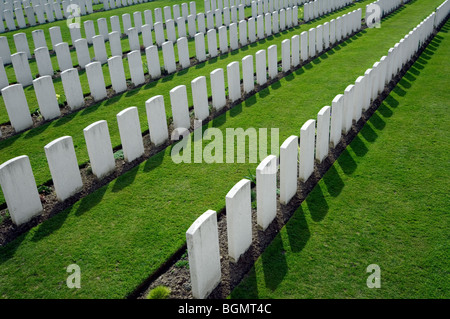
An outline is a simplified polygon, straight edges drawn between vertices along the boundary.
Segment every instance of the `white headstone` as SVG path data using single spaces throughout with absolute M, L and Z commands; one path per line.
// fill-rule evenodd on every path
M 260 85 L 264 85 L 267 81 L 267 75 L 266 64 L 267 66 L 266 51 L 264 50 L 260 50 L 255 53 L 256 60 L 256 75 L 257 83 Z
M 278 73 L 278 64 L 277 49 L 276 45 L 272 45 L 268 47 L 268 68 L 269 78 L 273 79 L 277 77 Z
M 330 47 L 330 24 L 327 22 L 326 21 L 323 25 L 323 44 L 326 50 L 327 49 Z
M 206 12 L 206 26 L 208 30 L 214 29 L 214 24 L 215 26 L 214 19 L 214 12 L 210 11 Z
M 260 163 L 256 169 L 256 187 L 257 209 L 257 223 L 264 231 L 269 226 L 276 216 L 277 210 L 277 157 L 274 155 L 269 155 Z
M 122 14 L 122 20 L 124 33 L 128 35 L 128 31 L 131 27 L 132 29 L 131 17 L 129 13 L 126 13 Z
M 209 115 L 208 95 L 207 90 L 206 81 L 206 77 L 201 76 L 191 81 L 192 96 L 194 108 L 195 118 L 201 121 L 205 120 Z
M 72 23 L 68 25 L 70 32 L 71 42 L 72 44 L 77 40 L 81 38 L 81 31 L 78 23 Z
M 128 38 L 129 43 L 130 51 L 140 50 L 140 44 L 139 40 L 138 31 L 136 28 L 132 27 L 127 30 Z
M 309 43 L 308 47 L 309 49 L 309 58 L 311 58 L 315 57 L 316 53 L 316 47 L 315 43 L 316 37 L 316 30 L 315 28 L 311 28 L 310 30 L 309 28 L 309 35 L 308 33 Z
M 120 112 L 116 115 L 120 135 L 124 158 L 126 162 L 131 162 L 140 157 L 144 154 L 144 148 L 139 118 L 138 111 L 137 107 L 130 107 Z
M 237 24 L 235 23 L 231 23 L 229 27 L 230 41 L 230 47 L 232 51 L 237 50 L 239 47 L 238 37 L 238 33 Z
M 164 21 L 168 22 L 167 21 L 167 20 L 172 19 L 171 8 L 168 6 L 166 6 L 162 9 L 164 9 Z
M 92 173 L 99 179 L 101 179 L 115 170 L 115 162 L 108 127 L 106 120 L 100 120 L 90 125 L 83 130 L 90 162 Z
M 168 41 L 175 42 L 176 42 L 177 37 L 176 35 L 175 24 L 174 20 L 170 19 L 171 20 L 167 20 L 165 26 L 166 24 L 166 29 L 167 37 Z
M 168 133 L 166 114 L 164 103 L 164 99 L 162 95 L 158 95 L 151 98 L 146 101 L 146 110 L 148 123 L 151 142 L 157 146 L 158 146 L 166 142 L 169 138 Z
M 279 33 L 280 29 L 279 28 L 279 16 L 278 11 L 274 11 L 272 14 L 272 32 L 275 34 Z
M 252 43 L 256 41 L 256 37 L 255 22 L 255 18 L 251 17 L 253 18 L 249 18 L 247 23 L 248 31 L 248 38 L 250 43 Z
M 25 33 L 17 33 L 13 35 L 13 37 L 14 41 L 17 52 L 25 52 L 29 60 L 31 57 L 31 55 L 29 47 L 27 38 Z
M 245 20 L 245 6 L 242 4 L 240 4 L 238 8 L 239 8 L 239 21 L 241 21 Z
M 160 77 L 161 75 L 161 70 L 159 57 L 158 53 L 158 49 L 156 46 L 152 45 L 152 46 L 146 48 L 145 53 L 146 51 L 146 55 L 148 70 L 150 75 L 152 79 L 156 79 Z
M 93 44 L 94 48 L 95 60 L 98 61 L 103 64 L 107 62 L 108 58 L 107 56 L 105 43 L 103 35 L 97 35 L 93 37 Z
M 105 83 L 101 65 L 101 63 L 97 61 L 86 65 L 86 73 L 90 89 L 91 95 L 96 102 L 102 100 L 107 97 L 107 92 L 105 87 Z
M 228 39 L 227 28 L 226 26 L 223 26 L 219 27 L 219 45 L 221 53 L 224 54 L 227 52 L 228 52 Z
M 316 51 L 318 54 L 322 53 L 323 49 L 323 27 L 322 25 L 318 25 L 316 28 Z
M 153 45 L 153 38 L 151 28 L 152 27 L 148 24 L 144 24 L 141 28 L 143 43 L 144 47 L 147 48 Z M 110 40 L 111 42 L 111 39 Z
M 194 37 L 197 31 L 196 22 L 196 16 L 191 14 L 187 18 L 188 25 L 188 29 L 189 37 Z
M 176 21 L 177 22 L 178 34 L 178 38 L 185 37 L 186 37 L 186 22 L 184 18 L 182 17 L 178 17 Z
M 280 204 L 287 205 L 297 192 L 298 160 L 298 136 L 291 136 L 283 142 L 280 148 Z
M 336 40 L 336 20 L 334 19 L 333 18 L 330 22 L 329 30 L 329 34 L 330 44 L 333 45 L 335 44 Z
M 120 22 L 120 18 L 117 16 L 115 15 L 110 17 L 111 31 L 112 32 L 119 32 L 117 33 L 122 34 L 122 31 Z
M 190 126 L 189 108 L 188 104 L 186 86 L 180 85 L 170 90 L 170 97 L 172 109 L 173 122 L 175 130 L 180 128 L 189 130 Z
M 152 11 L 148 9 L 146 10 L 144 10 L 144 24 L 146 24 L 150 25 L 153 30 L 153 20 Z
M 343 132 L 346 133 L 351 129 L 353 116 L 353 105 L 354 89 L 354 85 L 348 85 L 344 92 L 343 117 Z
M 241 46 L 246 46 L 247 44 L 247 24 L 246 20 L 241 20 L 239 23 L 239 39 Z
M 247 55 L 249 56 L 245 56 L 242 60 L 242 64 L 243 84 L 243 88 L 245 93 L 249 93 L 254 90 L 254 75 L 253 56 L 251 55 Z
M 60 72 L 73 68 L 73 64 L 71 58 L 69 47 L 67 43 L 66 42 L 62 42 L 56 45 L 55 46 L 55 50 L 59 67 Z
M 195 41 L 196 57 L 199 62 L 202 62 L 206 60 L 205 43 L 204 34 L 202 33 L 197 33 L 195 36 Z
M 120 36 L 119 32 L 115 31 L 114 31 L 110 33 L 109 34 L 109 43 L 111 54 L 111 56 L 117 56 L 122 57 L 122 49 Z
M 200 32 L 204 34 L 206 33 L 205 16 L 205 14 L 203 13 L 198 13 L 197 16 L 198 32 Z
M 342 125 L 343 107 L 344 95 L 340 94 L 333 99 L 332 104 L 331 113 L 330 136 L 330 142 L 332 143 L 333 147 L 337 146 L 341 138 Z
M 115 56 L 108 59 L 108 66 L 110 74 L 111 82 L 113 90 L 117 93 L 120 93 L 127 90 L 127 87 L 125 75 L 122 58 L 123 57 Z
M 33 80 L 33 85 L 40 111 L 40 112 L 45 120 L 51 120 L 61 115 L 52 79 L 50 75 L 45 75 Z
M 157 45 L 160 46 L 165 42 L 165 37 L 164 32 L 163 25 L 161 22 L 157 22 L 154 24 L 155 40 Z
M 88 44 L 86 39 L 79 39 L 74 42 L 77 55 L 78 63 L 79 66 L 83 69 L 91 62 L 90 53 L 89 54 Z
M 167 41 L 162 44 L 162 50 L 165 70 L 170 74 L 176 71 L 176 66 L 174 50 L 173 44 L 171 41 Z
M 32 35 L 35 49 L 42 47 L 47 47 L 44 31 L 40 29 L 38 30 L 36 30 L 32 31 Z
M 19 7 L 19 8 L 14 9 L 14 13 L 16 18 L 16 21 L 19 27 L 20 28 L 24 28 L 26 27 L 26 23 L 24 15 L 22 8 L 23 7 Z M 3 25 L 3 20 L 2 23 Z
M 72 137 L 68 136 L 64 136 L 51 142 L 44 147 L 55 190 L 58 200 L 63 201 L 75 194 L 83 188 L 83 185 L 74 148 Z
M 52 76 L 54 72 L 50 57 L 49 52 L 47 47 L 41 47 L 34 50 L 34 53 L 38 69 L 39 75 L 43 76 L 47 75 Z
M 308 58 L 309 53 L 308 50 L 308 32 L 304 31 L 300 34 L 301 58 L 302 62 L 306 61 Z
M 256 20 L 257 26 L 257 37 L 260 41 L 261 40 L 265 38 L 264 25 L 264 16 L 259 14 Z
M 218 68 L 220 69 L 216 69 L 210 73 L 211 88 L 212 98 L 212 104 L 213 108 L 217 111 L 221 110 L 226 104 L 225 88 L 224 79 L 224 73 L 223 69 Z
M 99 18 L 97 21 L 99 31 L 99 35 L 102 35 L 105 41 L 108 40 L 109 31 L 108 28 L 107 22 L 105 18 Z M 125 30 L 127 30 L 126 28 Z
M 22 85 L 20 84 L 14 84 L 6 87 L 1 90 L 1 92 L 11 125 L 15 131 L 15 132 L 19 132 L 29 128 L 34 124 L 31 117 L 29 108 Z
M 230 9 L 227 7 L 223 9 L 223 24 L 228 27 L 231 22 Z
M 25 8 L 25 12 L 27 17 L 28 23 L 31 25 L 29 26 L 34 26 L 36 25 L 36 21 L 34 9 L 32 6 L 27 6 Z M 57 8 L 58 7 L 54 8 L 57 9 Z M 58 11 L 56 10 L 55 10 L 56 12 Z
M 8 40 L 6 37 L 2 36 L 0 38 L 0 56 L 2 59 L 4 64 L 6 65 L 11 63 L 11 52 L 9 47 Z
M 211 58 L 213 58 L 217 56 L 218 55 L 217 44 L 217 38 L 216 31 L 215 29 L 211 29 L 207 31 L 208 48 L 208 52 Z
M 314 171 L 314 158 L 315 136 L 315 120 L 308 120 L 302 127 L 300 131 L 300 140 L 299 163 L 299 179 L 305 183 Z
M 63 42 L 60 28 L 59 26 L 56 26 L 49 28 L 49 31 L 53 50 L 55 50 L 55 46 L 60 43 Z
M 141 32 L 142 22 L 142 13 L 139 11 L 137 11 L 133 13 L 134 26 L 138 32 L 139 33 Z
M 220 9 L 216 9 L 214 13 L 215 17 L 215 24 L 217 28 L 223 25 L 222 12 L 222 10 Z
M 316 152 L 316 159 L 321 162 L 328 156 L 329 146 L 330 124 L 330 118 L 331 106 L 324 106 L 319 112 L 317 118 L 317 129 Z
M 93 36 L 95 36 L 96 33 L 95 32 L 94 22 L 91 20 L 86 20 L 88 21 L 84 21 L 84 27 L 85 35 L 86 39 L 89 44 L 92 44 L 92 40 Z
M 75 110 L 80 108 L 84 106 L 84 98 L 77 69 L 72 68 L 61 72 L 61 78 L 67 103 L 71 110 Z
M 283 72 L 287 72 L 290 70 L 291 66 L 290 46 L 290 42 L 289 39 L 284 39 L 281 44 L 282 54 L 282 68 Z
M 16 30 L 16 27 L 14 17 L 14 12 L 8 9 L 7 9 L 3 11 L 4 18 L 8 29 L 10 30 L 8 31 L 12 31 Z
M 164 19 L 163 21 L 163 13 L 161 8 L 156 8 L 154 9 L 155 19 L 155 23 L 160 22 L 161 22 L 161 23 L 165 21 Z
M 28 156 L 23 155 L 12 159 L 0 165 L 0 183 L 7 205 L 13 223 L 18 226 L 29 221 L 35 216 L 40 214 L 43 210 L 33 173 Z
M 355 90 L 354 95 L 355 93 L 354 100 L 354 109 L 353 118 L 357 123 L 361 117 L 362 113 L 362 105 L 365 91 L 365 77 L 363 76 L 359 76 L 355 82 Z
M 190 65 L 190 57 L 188 45 L 188 41 L 186 37 L 182 37 L 177 40 L 177 45 L 179 62 L 181 66 L 182 69 L 188 68 Z
M 227 233 L 228 237 L 228 253 L 232 262 L 237 262 L 242 254 L 246 253 L 252 242 L 251 196 L 250 189 L 250 181 L 246 179 L 243 179 L 230 190 L 226 196 Z
M 239 63 L 235 61 L 227 65 L 227 75 L 228 91 L 229 99 L 232 103 L 233 102 L 237 100 L 240 99 L 241 95 L 240 75 L 239 70 Z
M 11 59 L 14 70 L 16 77 L 18 83 L 22 84 L 24 87 L 32 84 L 33 77 L 32 76 L 29 64 L 26 53 L 24 52 L 19 52 L 11 55 Z
M 189 261 L 189 267 L 193 297 L 199 299 L 205 299 L 220 282 L 221 276 L 220 254 L 219 245 L 217 221 L 217 216 L 216 211 L 208 210 L 199 217 L 190 227 L 186 233 L 186 237 Z
M 127 56 L 130 74 L 131 78 L 131 82 L 136 86 L 138 86 L 144 83 L 145 82 L 145 78 L 143 68 L 142 60 L 140 52 L 141 51 L 135 50 L 128 53 Z
M 265 32 L 268 38 L 269 37 L 272 35 L 272 17 L 271 13 L 266 13 L 265 16 Z
M 300 38 L 298 35 L 294 35 L 291 39 L 292 47 L 292 65 L 294 68 L 298 66 L 300 63 Z
M 9 82 L 4 65 L 1 56 L 0 58 L 0 90 L 9 85 Z M 1 130 L 0 132 L 1 133 Z M 1 135 L 0 136 L 1 138 Z

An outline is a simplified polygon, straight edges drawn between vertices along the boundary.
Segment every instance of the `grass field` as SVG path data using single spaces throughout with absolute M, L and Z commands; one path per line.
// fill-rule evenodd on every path
M 208 209 L 219 210 L 224 207 L 224 197 L 230 188 L 247 173 L 247 169 L 254 169 L 257 164 L 173 164 L 168 149 L 148 160 L 108 185 L 90 195 L 70 208 L 31 230 L 0 250 L 0 296 L 4 298 L 32 297 L 37 298 L 122 298 L 129 293 L 185 242 L 185 231 L 198 216 Z M 367 30 L 254 96 L 218 118 L 208 125 L 220 128 L 224 132 L 226 128 L 268 127 L 280 128 L 280 140 L 298 132 L 302 124 L 309 118 L 314 118 L 321 107 L 330 103 L 334 96 L 342 91 L 377 60 L 402 37 L 431 12 L 441 1 L 423 0 L 413 2 L 383 22 L 383 28 Z M 65 285 L 66 267 L 73 263 L 80 265 L 82 273 L 82 289 L 70 290 Z M 47 143 L 40 134 L 32 135 L 30 130 L 29 137 L 35 143 Z M 85 114 L 102 120 L 101 107 Z M 41 134 L 56 130 L 56 125 L 41 131 Z M 21 139 L 15 139 L 10 146 L 16 146 Z M 70 126 L 64 126 L 65 132 L 72 132 Z M 131 98 L 126 100 L 127 107 L 131 105 Z M 119 111 L 111 110 L 112 117 Z M 75 121 L 75 116 L 65 124 Z M 143 102 L 136 106 L 143 107 Z
M 309 195 L 292 218 L 259 259 L 246 278 L 231 294 L 231 298 L 450 298 L 449 282 L 450 263 L 448 230 L 450 226 L 449 212 L 449 161 L 450 149 L 448 141 L 450 122 L 448 111 L 450 100 L 448 75 L 450 71 L 450 64 L 442 62 L 450 60 L 450 22 L 447 23 L 337 161 Z M 381 267 L 381 289 L 369 289 L 366 285 L 366 267 L 375 263 Z
M 165 99 L 167 116 L 171 116 L 171 110 L 169 94 L 170 90 L 178 85 L 186 85 L 188 94 L 189 105 L 192 105 L 191 96 L 191 87 L 190 82 L 198 76 L 207 76 L 208 93 L 210 92 L 209 73 L 217 68 L 225 69 L 229 63 L 240 60 L 247 55 L 254 55 L 259 49 L 266 49 L 273 44 L 277 44 L 280 58 L 281 56 L 281 41 L 290 37 L 319 24 L 337 17 L 358 7 L 365 6 L 365 1 L 311 23 L 284 32 L 270 38 L 217 58 L 143 86 L 90 107 L 41 126 L 14 136 L 8 139 L 0 141 L 0 162 L 2 163 L 16 156 L 25 155 L 29 156 L 37 184 L 42 184 L 51 179 L 43 148 L 47 144 L 55 139 L 69 134 L 73 139 L 79 164 L 89 161 L 82 129 L 99 120 L 104 120 L 108 122 L 113 148 L 121 144 L 117 125 L 116 114 L 128 107 L 133 106 L 138 107 L 142 131 L 148 129 L 145 107 L 145 101 L 153 96 L 161 94 Z M 0 202 L 4 202 L 2 195 Z M 438 4 L 438 0 L 432 2 Z

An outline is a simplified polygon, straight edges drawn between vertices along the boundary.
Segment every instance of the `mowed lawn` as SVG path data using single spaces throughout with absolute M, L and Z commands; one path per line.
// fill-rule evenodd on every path
M 87 108 L 48 123 L 34 129 L 29 130 L 4 140 L 0 141 L 0 164 L 22 154 L 29 156 L 37 184 L 40 185 L 50 180 L 51 178 L 43 147 L 55 139 L 67 135 L 72 135 L 79 165 L 88 161 L 88 156 L 83 133 L 83 129 L 94 122 L 101 120 L 107 120 L 113 148 L 121 144 L 117 123 L 116 114 L 130 106 L 136 106 L 139 111 L 140 121 L 142 132 L 148 129 L 145 105 L 146 100 L 156 95 L 164 95 L 166 111 L 168 117 L 172 115 L 169 94 L 170 90 L 179 85 L 186 85 L 190 105 L 192 105 L 190 82 L 198 76 L 206 76 L 207 80 L 208 92 L 210 92 L 209 75 L 215 69 L 222 68 L 226 71 L 227 65 L 232 62 L 239 61 L 247 55 L 254 55 L 259 49 L 266 49 L 272 44 L 277 44 L 279 52 L 278 56 L 281 57 L 281 43 L 283 39 L 290 38 L 294 35 L 299 35 L 301 32 L 337 17 L 357 7 L 363 7 L 365 3 L 359 3 L 355 5 L 309 24 L 294 28 L 267 39 L 211 60 L 156 81 L 150 83 Z M 409 12 L 413 12 L 413 15 L 429 8 L 429 4 L 439 4 L 441 0 L 427 0 L 427 4 L 419 4 L 412 6 L 407 6 Z M 3 195 L 0 191 L 0 203 L 4 203 Z M 406 18 L 407 14 L 402 15 Z
M 340 157 L 306 199 L 292 218 L 258 260 L 245 279 L 231 294 L 231 298 L 450 298 L 450 248 L 449 243 L 450 167 L 449 163 L 450 147 L 448 141 L 450 122 L 449 110 L 450 102 L 449 85 L 450 61 L 450 23 L 448 22 Z M 381 289 L 369 289 L 365 281 L 372 272 L 366 274 L 366 267 L 375 263 L 381 268 Z
M 79 297 L 96 298 L 123 298 L 152 273 L 177 249 L 185 243 L 185 231 L 195 219 L 208 209 L 219 210 L 224 207 L 224 198 L 229 189 L 247 174 L 247 168 L 255 169 L 258 163 L 234 164 L 174 164 L 167 149 L 138 166 L 113 182 L 90 195 L 70 208 L 31 230 L 0 250 L 0 296 L 4 298 L 75 298 Z M 290 135 L 299 133 L 300 126 L 307 120 L 315 117 L 322 106 L 329 104 L 336 94 L 340 93 L 418 23 L 431 12 L 430 7 L 440 2 L 429 0 L 415 2 L 392 17 L 383 21 L 383 28 L 364 31 L 310 64 L 262 91 L 208 125 L 220 128 L 224 133 L 226 128 L 280 128 L 280 143 Z M 82 275 L 82 288 L 73 290 L 66 288 L 66 267 L 74 262 L 80 266 Z

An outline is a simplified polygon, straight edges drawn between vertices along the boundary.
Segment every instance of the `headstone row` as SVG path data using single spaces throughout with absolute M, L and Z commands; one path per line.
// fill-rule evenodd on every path
M 0 33 L 5 32 L 12 31 L 30 26 L 48 23 L 72 17 L 76 14 L 82 16 L 93 13 L 93 4 L 99 1 L 85 0 L 58 0 L 34 5 L 28 1 L 24 1 L 23 5 L 13 5 L 12 1 L 6 2 L 0 1 Z M 173 6 L 173 16 L 175 21 L 179 17 L 183 17 L 187 19 L 189 12 L 195 16 L 196 14 L 196 4 L 194 0 L 189 3 L 181 3 L 181 11 L 179 3 Z M 108 10 L 147 2 L 150 0 L 103 0 L 103 9 Z M 163 22 L 172 17 L 172 12 L 171 7 L 167 6 L 163 8 L 155 8 L 155 21 Z M 71 5 L 78 5 L 78 10 L 70 6 Z M 163 17 L 163 9 L 164 11 L 164 20 Z M 5 22 L 7 28 L 4 27 Z
M 304 22 L 306 22 L 319 18 L 319 17 L 349 5 L 354 2 L 352 0 L 314 0 L 304 4 Z
M 297 178 L 304 182 L 310 177 L 314 170 L 315 161 L 322 162 L 328 155 L 330 142 L 334 148 L 339 143 L 341 136 L 347 132 L 351 123 L 360 119 L 362 110 L 367 109 L 376 97 L 408 61 L 432 35 L 436 22 L 437 12 L 434 12 L 410 32 L 370 69 L 362 76 L 358 77 L 354 84 L 349 85 L 343 94 L 339 94 L 333 101 L 331 106 L 325 106 L 318 113 L 317 120 L 309 120 L 300 128 L 300 139 L 296 136 L 289 137 L 280 147 L 280 203 L 286 206 L 297 192 Z M 206 298 L 220 282 L 221 276 L 219 241 L 216 211 L 207 211 L 196 220 L 186 233 L 193 298 Z M 232 261 L 237 262 L 242 254 L 246 252 L 252 243 L 251 200 L 251 182 L 243 178 L 226 194 L 226 204 L 228 255 Z M 264 230 L 276 215 L 276 190 L 277 158 L 270 154 L 257 168 L 257 180 L 256 185 L 257 199 L 257 223 Z M 442 22 L 441 17 L 449 13 L 449 4 L 443 4 L 438 22 Z

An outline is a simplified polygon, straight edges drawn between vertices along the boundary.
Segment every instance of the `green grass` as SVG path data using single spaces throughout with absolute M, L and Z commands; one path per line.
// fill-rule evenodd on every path
M 348 147 L 309 195 L 291 219 L 258 260 L 245 279 L 230 295 L 234 298 L 449 298 L 449 284 L 450 263 L 448 230 L 450 226 L 449 211 L 449 161 L 450 149 L 448 141 L 450 130 L 448 78 L 450 53 L 450 22 L 436 37 Z M 381 289 L 369 289 L 366 285 L 366 267 L 371 264 L 378 264 L 381 269 Z
M 185 243 L 185 232 L 194 220 L 208 209 L 219 210 L 225 206 L 224 196 L 232 186 L 256 167 L 257 163 L 233 164 L 174 164 L 170 157 L 169 147 L 74 205 L 24 234 L 0 250 L 0 298 L 123 298 L 152 273 Z M 425 0 L 409 5 L 393 17 L 384 20 L 382 29 L 367 30 L 242 103 L 207 125 L 217 127 L 224 132 L 226 128 L 280 128 L 280 142 L 292 134 L 298 134 L 300 127 L 307 119 L 314 118 L 322 106 L 326 105 L 377 60 L 392 46 L 424 18 L 439 1 Z M 66 266 L 77 263 L 81 269 L 81 289 L 71 290 L 66 287 Z M 34 143 L 40 137 L 34 136 Z M 126 106 L 133 105 L 127 100 Z
M 170 288 L 163 286 L 158 286 L 150 291 L 147 297 L 147 299 L 167 299 L 169 296 L 171 292 Z
M 83 134 L 83 128 L 99 120 L 104 120 L 108 122 L 113 148 L 121 144 L 117 125 L 116 114 L 130 106 L 137 106 L 139 113 L 142 132 L 148 128 L 145 107 L 145 101 L 155 95 L 164 95 L 167 116 L 171 117 L 171 110 L 169 94 L 170 90 L 178 85 L 186 85 L 190 105 L 192 105 L 190 82 L 198 76 L 207 76 L 208 93 L 210 92 L 209 77 L 210 72 L 218 68 L 226 69 L 227 65 L 234 61 L 240 61 L 245 55 L 254 55 L 259 49 L 265 49 L 273 44 L 277 44 L 279 52 L 281 48 L 281 41 L 319 24 L 325 20 L 319 19 L 313 23 L 309 23 L 303 26 L 294 28 L 267 39 L 258 42 L 244 48 L 211 60 L 128 92 L 75 113 L 66 116 L 39 127 L 14 136 L 0 142 L 0 164 L 14 157 L 25 154 L 29 156 L 35 177 L 38 185 L 47 182 L 51 178 L 43 149 L 46 144 L 62 136 L 68 135 L 72 136 L 79 164 L 87 162 L 88 157 Z M 364 6 L 367 1 L 365 1 L 338 12 L 327 16 L 326 19 L 336 18 L 346 12 L 351 11 L 358 7 Z M 0 192 L 0 204 L 5 202 Z M 437 4 L 440 0 L 433 0 L 431 2 Z M 410 7 L 414 12 L 415 5 Z M 30 86 L 26 91 L 33 90 Z M 281 51 L 277 55 L 281 57 Z M 407 24 L 412 28 L 412 24 Z

